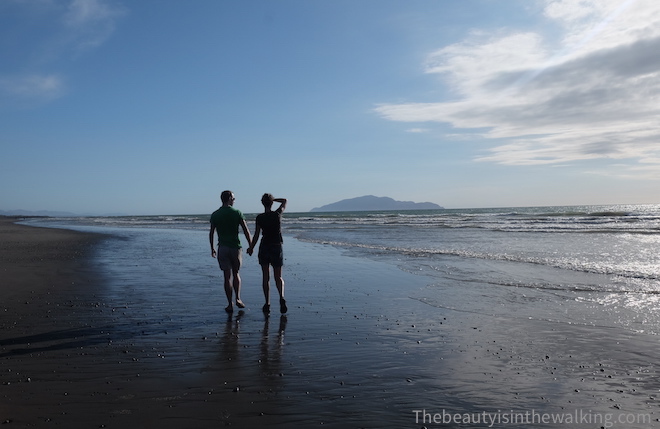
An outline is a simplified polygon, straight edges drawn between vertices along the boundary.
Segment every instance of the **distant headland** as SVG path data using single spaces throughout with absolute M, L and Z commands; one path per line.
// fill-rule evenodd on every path
M 0 216 L 14 216 L 37 217 L 74 217 L 78 215 L 70 212 L 54 211 L 40 210 L 42 211 L 18 210 L 0 210 Z
M 431 202 L 426 202 L 418 203 L 410 201 L 397 201 L 388 197 L 378 197 L 371 195 L 347 199 L 319 207 L 313 208 L 311 212 L 353 211 L 376 211 L 399 210 L 415 210 L 438 209 L 443 209 L 443 207 Z

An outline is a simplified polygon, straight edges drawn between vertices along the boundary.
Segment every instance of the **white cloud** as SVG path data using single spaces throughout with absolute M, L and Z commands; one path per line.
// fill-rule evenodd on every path
M 660 48 L 660 3 L 654 1 L 563 0 L 545 2 L 544 16 L 559 23 L 564 32 L 559 45 L 552 46 L 550 39 L 538 33 L 510 30 L 492 35 L 473 33 L 467 41 L 444 47 L 428 56 L 426 72 L 438 74 L 456 94 L 455 100 L 432 103 L 382 104 L 375 110 L 386 119 L 407 122 L 446 122 L 459 129 L 479 129 L 486 139 L 497 140 L 499 145 L 477 160 L 513 165 L 556 164 L 589 159 L 631 159 L 656 165 L 660 154 Z
M 124 14 L 123 9 L 112 6 L 102 0 L 73 0 L 70 4 L 66 12 L 63 17 L 64 22 L 69 31 L 69 39 L 75 49 L 84 50 L 97 47 L 105 41 L 114 32 L 116 19 Z
M 543 62 L 544 55 L 540 37 L 532 33 L 519 33 L 490 38 L 481 34 L 475 34 L 467 41 L 441 49 L 428 56 L 425 66 L 426 73 L 440 73 L 447 79 L 453 90 L 462 95 L 471 96 L 481 93 L 485 82 L 498 73 L 529 69 L 535 67 Z
M 589 1 L 560 0 L 558 1 L 548 1 L 544 13 L 548 18 L 572 22 L 589 16 L 594 13 L 594 9 L 599 5 Z M 601 5 L 607 2 L 600 2 Z
M 31 75 L 4 77 L 0 75 L 0 99 L 4 99 L 11 100 L 15 102 L 26 101 L 47 101 L 58 97 L 64 91 L 64 85 L 61 78 L 56 75 L 43 75 L 31 74 Z
M 14 13 L 21 18 L 6 36 L 7 40 L 12 40 L 13 44 L 5 44 L 0 52 L 5 58 L 3 68 L 6 74 L 0 75 L 0 102 L 7 105 L 22 105 L 47 102 L 63 95 L 66 89 L 62 77 L 51 70 L 54 64 L 58 63 L 58 69 L 62 69 L 63 61 L 70 61 L 77 58 L 83 53 L 98 47 L 108 39 L 114 31 L 117 19 L 124 14 L 124 9 L 105 0 L 73 0 L 66 2 L 47 0 L 15 0 L 10 3 L 5 3 L 4 13 Z M 0 38 L 6 37 L 2 29 L 0 29 Z

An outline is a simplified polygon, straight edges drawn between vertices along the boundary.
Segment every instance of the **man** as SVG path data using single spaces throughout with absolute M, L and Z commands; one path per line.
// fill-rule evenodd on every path
M 242 212 L 232 207 L 236 196 L 230 191 L 226 190 L 221 193 L 222 206 L 211 215 L 210 223 L 211 223 L 209 236 L 212 253 L 212 257 L 217 258 L 220 267 L 224 275 L 224 287 L 229 305 L 224 309 L 229 313 L 233 312 L 232 291 L 234 292 L 236 305 L 240 308 L 246 307 L 240 298 L 241 279 L 239 273 L 242 260 L 242 252 L 240 240 L 238 234 L 238 227 L 241 226 L 248 243 L 251 243 L 251 235 Z M 214 246 L 214 234 L 217 230 L 218 242 L 217 254 Z
M 263 273 L 262 283 L 265 299 L 265 304 L 262 311 L 267 314 L 270 312 L 270 266 L 273 266 L 273 273 L 280 300 L 280 310 L 282 314 L 287 312 L 286 302 L 284 298 L 284 282 L 282 276 L 283 256 L 281 226 L 281 215 L 286 206 L 287 200 L 283 198 L 275 198 L 270 194 L 266 193 L 262 197 L 261 201 L 264 206 L 264 213 L 258 215 L 256 219 L 256 228 L 254 237 L 247 252 L 251 255 L 259 239 L 259 235 L 263 230 L 263 237 L 259 248 L 258 257 Z M 271 209 L 274 202 L 280 203 L 280 206 L 274 211 Z

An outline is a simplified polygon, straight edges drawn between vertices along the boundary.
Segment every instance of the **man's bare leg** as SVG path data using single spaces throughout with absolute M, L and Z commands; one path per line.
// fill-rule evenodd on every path
M 233 311 L 232 294 L 231 275 L 231 271 L 229 270 L 225 270 L 223 271 L 224 279 L 224 287 L 228 302 L 228 306 L 224 309 L 229 313 Z
M 244 308 L 245 306 L 240 297 L 241 278 L 240 277 L 238 270 L 232 270 L 233 274 L 233 288 L 235 293 L 236 299 L 236 305 L 240 308 Z

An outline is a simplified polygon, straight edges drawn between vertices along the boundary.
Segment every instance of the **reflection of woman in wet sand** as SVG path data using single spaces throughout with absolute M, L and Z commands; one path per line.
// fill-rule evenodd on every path
M 270 313 L 270 266 L 273 266 L 273 273 L 280 300 L 280 313 L 287 313 L 286 302 L 284 298 L 284 282 L 282 277 L 283 255 L 282 245 L 283 241 L 281 231 L 281 215 L 286 206 L 287 200 L 283 198 L 275 198 L 270 194 L 266 193 L 262 197 L 261 201 L 264 206 L 265 211 L 257 216 L 256 221 L 256 230 L 250 246 L 247 252 L 252 255 L 255 246 L 259 239 L 260 234 L 263 230 L 263 237 L 261 241 L 258 254 L 259 262 L 262 268 L 263 278 L 262 282 L 265 299 L 265 303 L 263 307 L 264 313 Z M 271 209 L 274 202 L 280 203 L 280 206 L 274 211 Z
M 281 360 L 283 352 L 284 340 L 284 334 L 286 327 L 287 319 L 287 315 L 280 315 L 280 323 L 275 341 L 271 344 L 269 329 L 270 317 L 265 317 L 264 327 L 262 333 L 262 337 L 260 347 L 260 358 L 259 362 L 263 373 L 267 375 L 271 378 L 274 376 L 281 376 Z

